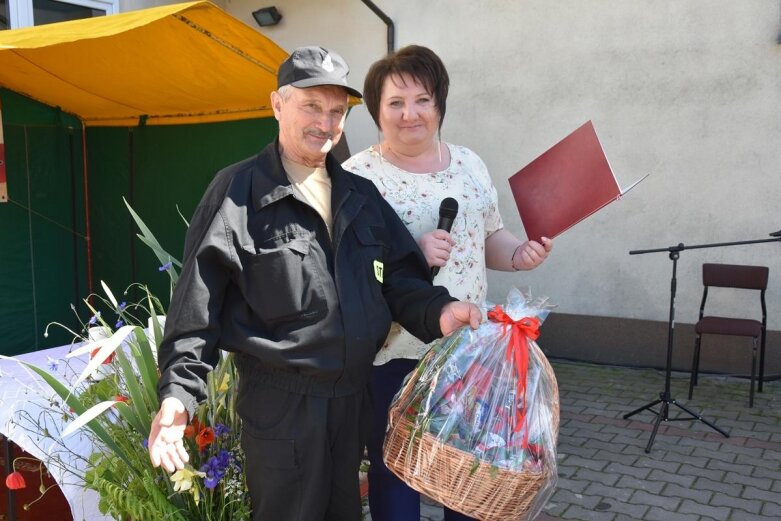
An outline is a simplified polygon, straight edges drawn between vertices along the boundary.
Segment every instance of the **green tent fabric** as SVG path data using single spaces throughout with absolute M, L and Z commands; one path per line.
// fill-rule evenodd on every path
M 64 97 L 58 98 L 56 85 L 45 96 L 31 77 L 7 74 L 10 69 L 0 66 L 0 90 L 6 158 L 8 200 L 0 205 L 0 354 L 11 355 L 69 343 L 74 335 L 56 325 L 45 335 L 47 323 L 58 322 L 78 333 L 91 314 L 82 301 L 89 292 L 89 279 L 96 294 L 102 294 L 100 281 L 105 281 L 118 299 L 130 301 L 139 294 L 122 294 L 131 283 L 146 283 L 166 305 L 170 291 L 167 274 L 158 270 L 159 261 L 136 237 L 137 231 L 121 198 L 126 198 L 171 253 L 180 258 L 186 226 L 181 216 L 189 219 L 208 182 L 220 168 L 258 152 L 277 135 L 276 120 L 250 108 L 266 105 L 274 81 L 259 82 L 244 110 L 229 106 L 234 98 L 249 97 L 223 91 L 224 111 L 205 101 L 199 106 L 196 86 L 180 89 L 183 99 L 195 102 L 186 109 L 163 104 L 158 118 L 150 105 L 134 107 L 135 112 L 88 115 L 89 104 L 71 104 L 72 88 L 61 88 Z M 40 52 L 38 31 L 62 35 L 75 26 L 83 39 L 90 39 L 90 22 L 104 28 L 108 17 L 113 28 L 123 16 L 129 21 L 130 41 L 148 42 L 133 63 L 155 62 L 161 53 L 156 41 L 149 41 L 154 20 L 164 19 L 163 32 L 181 26 L 200 34 L 209 32 L 209 47 L 216 41 L 240 59 L 230 63 L 248 63 L 271 79 L 286 54 L 268 39 L 204 1 L 156 9 L 154 16 L 139 12 L 0 33 L 0 63 L 19 64 L 18 56 L 35 57 Z M 91 34 L 108 38 L 103 58 L 91 53 L 91 84 L 79 84 L 88 97 L 101 93 L 108 69 L 101 71 L 102 65 L 117 62 L 116 39 L 123 33 L 105 29 L 111 34 Z M 213 71 L 212 76 L 225 73 L 189 61 L 176 70 Z M 96 298 L 92 300 L 112 326 L 116 316 Z M 162 99 L 174 97 L 174 90 L 162 90 Z M 54 47 L 74 44 L 65 40 L 53 42 Z M 164 86 L 177 79 L 159 77 Z M 240 34 L 240 43 L 230 43 L 234 34 Z M 193 60 L 191 53 L 183 53 L 181 59 Z M 266 68 L 253 63 L 265 60 Z

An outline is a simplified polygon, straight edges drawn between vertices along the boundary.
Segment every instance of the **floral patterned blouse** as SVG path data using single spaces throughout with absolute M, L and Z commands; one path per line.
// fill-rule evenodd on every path
M 442 171 L 430 173 L 410 173 L 383 159 L 374 146 L 359 152 L 343 163 L 344 168 L 372 181 L 386 200 L 390 203 L 416 240 L 426 233 L 435 229 L 439 219 L 439 205 L 444 198 L 452 197 L 458 201 L 459 209 L 451 231 L 456 244 L 453 248 L 448 263 L 439 270 L 433 284 L 445 286 L 453 297 L 481 305 L 487 293 L 486 282 L 485 239 L 504 226 L 498 210 L 497 193 L 484 163 L 475 153 L 464 147 L 447 144 L 451 158 L 450 165 Z M 397 324 L 393 323 L 389 336 L 375 358 L 374 365 L 380 365 L 397 358 L 419 359 L 429 347 Z

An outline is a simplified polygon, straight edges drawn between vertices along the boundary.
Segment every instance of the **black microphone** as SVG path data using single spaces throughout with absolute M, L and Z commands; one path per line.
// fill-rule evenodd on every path
M 443 199 L 440 205 L 439 212 L 439 220 L 437 225 L 437 229 L 441 229 L 449 233 L 451 229 L 458 212 L 458 201 L 452 197 L 448 197 Z M 436 266 L 431 269 L 432 278 L 437 275 L 440 268 Z

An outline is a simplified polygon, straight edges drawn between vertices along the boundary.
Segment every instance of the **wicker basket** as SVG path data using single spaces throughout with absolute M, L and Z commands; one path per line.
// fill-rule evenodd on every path
M 528 471 L 516 472 L 497 468 L 486 462 L 480 461 L 476 468 L 474 455 L 443 443 L 433 434 L 427 433 L 413 435 L 415 424 L 406 417 L 398 404 L 405 403 L 417 380 L 415 372 L 409 379 L 389 411 L 389 425 L 384 444 L 384 462 L 390 470 L 414 489 L 452 509 L 482 521 L 518 521 L 526 518 L 530 513 L 538 512 L 538 495 L 543 490 L 551 492 L 556 479 L 555 466 L 546 466 L 538 473 Z M 545 357 L 534 342 L 530 342 L 529 347 L 536 350 L 554 390 L 552 400 L 553 433 L 558 437 L 559 421 L 559 395 L 553 370 Z

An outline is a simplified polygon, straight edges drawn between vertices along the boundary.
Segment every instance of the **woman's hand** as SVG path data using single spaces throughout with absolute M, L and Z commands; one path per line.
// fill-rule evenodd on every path
M 437 229 L 424 234 L 418 239 L 418 244 L 423 253 L 430 268 L 444 266 L 449 259 L 452 248 L 455 244 L 451 234 L 441 229 Z
M 512 265 L 515 270 L 530 270 L 538 266 L 547 258 L 553 247 L 553 241 L 546 237 L 541 237 L 541 243 L 533 240 L 527 241 L 516 248 L 512 258 Z
M 487 267 L 494 270 L 509 271 L 530 270 L 540 265 L 549 255 L 553 247 L 553 241 L 545 236 L 539 242 L 532 240 L 522 242 L 506 229 L 500 229 L 486 238 L 485 246 Z

